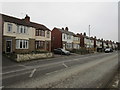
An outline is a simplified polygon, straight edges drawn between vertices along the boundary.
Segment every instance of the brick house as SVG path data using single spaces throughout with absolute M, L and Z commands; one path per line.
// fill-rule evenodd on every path
M 113 48 L 112 45 L 112 44 L 111 40 L 107 40 L 106 43 L 107 41 L 107 47 L 109 48 Z
M 98 52 L 102 52 L 103 48 L 103 40 L 100 39 L 96 39 L 96 48 Z
M 35 23 L 30 21 L 30 18 L 27 14 L 26 17 L 23 19 L 21 19 L 6 15 L 2 14 L 1 13 L 2 19 L 2 47 L 3 45 L 2 50 L 5 53 L 20 53 L 31 52 L 37 50 L 44 50 L 51 51 L 51 31 L 45 26 L 41 24 Z
M 82 35 L 82 33 L 79 34 L 79 33 L 76 34 L 79 36 L 80 39 L 80 46 L 81 48 L 85 48 L 85 45 L 84 45 L 84 35 Z M 84 34 L 85 34 L 85 33 Z
M 51 43 L 52 47 L 52 51 L 53 50 L 57 48 L 61 48 L 71 50 L 73 49 L 73 37 L 74 33 L 69 31 L 67 26 L 65 29 L 63 27 L 62 29 L 58 28 L 55 27 L 51 32 L 51 37 L 52 45 Z
M 94 50 L 94 48 L 95 46 L 94 47 L 95 41 L 94 43 L 95 39 L 92 37 L 90 37 L 86 36 L 86 33 L 82 34 L 81 32 L 81 34 L 77 34 L 80 38 L 80 47 L 82 48 Z

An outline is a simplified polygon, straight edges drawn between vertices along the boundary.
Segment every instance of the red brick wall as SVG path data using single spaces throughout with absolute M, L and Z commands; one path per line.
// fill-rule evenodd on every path
M 53 49 L 58 48 L 62 48 L 62 33 L 56 28 L 54 28 L 51 32 L 51 49 L 53 52 Z
M 83 49 L 84 45 L 84 36 L 82 35 L 80 35 L 80 47 L 82 47 Z

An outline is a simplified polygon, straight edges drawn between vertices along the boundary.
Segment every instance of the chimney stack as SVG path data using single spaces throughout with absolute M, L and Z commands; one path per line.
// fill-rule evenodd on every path
M 30 17 L 26 14 L 25 18 L 23 19 L 27 22 L 30 22 Z
M 78 32 L 77 35 L 80 35 Z
M 64 30 L 64 28 L 61 29 Z
M 68 27 L 66 27 L 65 30 L 68 31 Z
M 84 36 L 86 36 L 86 33 L 84 31 Z

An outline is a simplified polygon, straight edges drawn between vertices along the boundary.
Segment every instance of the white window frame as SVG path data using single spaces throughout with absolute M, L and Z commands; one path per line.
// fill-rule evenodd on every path
M 22 34 L 28 34 L 28 27 L 27 26 L 17 25 L 17 33 Z M 21 33 L 21 31 L 22 31 L 22 32 Z
M 29 41 L 28 40 L 18 39 L 16 41 L 16 49 L 28 49 L 29 47 Z M 22 48 L 20 48 L 20 43 L 22 40 Z M 24 46 L 25 43 L 25 48 Z

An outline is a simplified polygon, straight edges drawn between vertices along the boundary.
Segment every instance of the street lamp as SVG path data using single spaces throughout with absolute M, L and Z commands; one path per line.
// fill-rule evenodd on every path
M 90 24 L 89 26 L 89 53 L 90 51 Z

